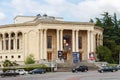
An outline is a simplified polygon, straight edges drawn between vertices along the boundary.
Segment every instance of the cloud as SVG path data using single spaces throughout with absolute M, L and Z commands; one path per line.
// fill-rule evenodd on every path
M 6 15 L 4 13 L 0 12 L 0 22 L 6 19 Z
M 51 16 L 57 16 L 64 17 L 66 19 L 64 20 L 80 21 L 89 21 L 90 18 L 100 17 L 100 13 L 101 14 L 105 12 L 109 12 L 110 14 L 114 14 L 112 13 L 116 12 L 119 18 L 120 14 L 120 4 L 119 6 L 120 0 L 114 0 L 116 1 L 112 0 L 111 1 L 109 0 L 84 0 L 76 2 L 69 0 L 10 0 L 9 3 L 4 1 L 4 5 L 5 3 L 8 5 L 4 6 L 6 5 L 3 6 L 7 8 L 3 8 L 4 10 L 1 10 L 0 8 L 1 13 L 0 14 L 1 15 L 4 17 L 2 18 L 1 16 L 0 21 L 1 20 L 5 19 L 5 14 L 3 14 L 4 12 L 6 9 L 7 13 L 6 14 L 10 13 L 12 15 L 9 15 L 15 17 L 15 16 L 20 14 L 21 15 L 29 15 L 27 16 L 31 15 L 31 16 L 39 14 L 39 13 L 43 15 L 45 13 Z

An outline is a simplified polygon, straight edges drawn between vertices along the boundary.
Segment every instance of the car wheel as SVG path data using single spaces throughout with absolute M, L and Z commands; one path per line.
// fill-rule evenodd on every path
M 112 70 L 112 72 L 115 72 L 115 70 Z
M 85 69 L 85 72 L 89 71 Z
M 102 70 L 99 72 L 103 73 L 105 71 Z
M 33 71 L 32 74 L 35 74 Z
M 75 70 L 76 73 L 79 71 Z

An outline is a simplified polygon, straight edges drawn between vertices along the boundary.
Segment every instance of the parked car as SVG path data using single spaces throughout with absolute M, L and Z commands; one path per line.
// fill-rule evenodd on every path
M 41 74 L 46 73 L 46 70 L 44 69 L 33 69 L 33 70 L 28 73 L 31 74 Z
M 2 77 L 9 76 L 16 76 L 20 74 L 14 71 L 16 70 L 7 70 L 7 71 L 0 73 L 1 78 Z
M 23 69 L 18 69 L 14 72 L 20 73 L 18 74 L 23 75 L 28 74 L 28 72 Z
M 120 65 L 117 65 L 116 67 L 119 71 L 120 69 Z
M 78 66 L 72 69 L 72 72 L 81 72 L 79 71 L 84 72 L 88 71 L 88 67 L 83 65 L 84 66 Z
M 119 70 L 115 67 L 109 66 L 105 66 L 103 67 L 99 69 L 98 68 L 98 72 L 102 73 L 105 72 L 114 72 Z

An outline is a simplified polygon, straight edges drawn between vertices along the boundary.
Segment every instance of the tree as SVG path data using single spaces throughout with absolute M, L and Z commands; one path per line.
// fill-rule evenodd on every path
M 88 22 L 94 23 L 93 19 L 89 19 L 91 20 Z
M 108 59 L 110 59 L 113 63 L 118 63 L 118 58 L 119 54 L 117 50 L 116 51 L 116 47 L 120 45 L 120 20 L 117 20 L 117 17 L 115 12 L 113 16 L 108 13 L 109 12 L 105 12 L 102 14 L 102 18 L 96 18 L 96 26 L 100 26 L 104 29 L 103 36 L 103 46 L 105 46 L 110 49 L 112 53 L 112 57 Z M 105 56 L 104 54 L 103 56 Z M 105 60 L 104 58 L 103 60 Z
M 99 59 L 99 61 L 106 61 L 110 63 L 114 62 L 111 60 L 112 56 L 112 53 L 110 49 L 104 46 L 101 46 L 96 49 L 96 53 Z
M 3 66 L 6 67 L 13 66 L 12 62 L 10 60 L 6 60 L 3 62 Z
M 11 62 L 10 60 L 6 60 L 3 62 L 3 66 L 6 67 L 15 66 L 17 66 L 20 65 L 15 62 L 17 61 Z
M 35 62 L 34 56 L 31 54 L 26 58 L 25 64 L 34 64 Z

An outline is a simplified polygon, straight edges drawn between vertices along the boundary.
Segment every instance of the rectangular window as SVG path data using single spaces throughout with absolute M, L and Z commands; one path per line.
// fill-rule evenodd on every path
M 10 41 L 6 40 L 6 50 L 8 50 L 9 42 Z
M 80 42 L 78 42 L 79 46 L 79 49 L 82 49 L 82 36 L 81 38 L 80 36 L 78 41 Z
M 17 49 L 21 48 L 18 46 L 20 46 L 19 42 L 20 44 L 19 39 L 17 39 Z
M 47 36 L 47 48 L 52 48 L 52 36 Z
M 2 39 L 2 51 L 4 48 L 4 44 L 3 46 L 4 41 Z
M 13 46 L 14 44 L 13 40 L 11 40 L 11 50 L 13 50 Z

